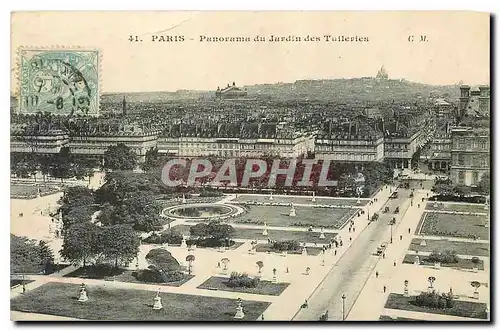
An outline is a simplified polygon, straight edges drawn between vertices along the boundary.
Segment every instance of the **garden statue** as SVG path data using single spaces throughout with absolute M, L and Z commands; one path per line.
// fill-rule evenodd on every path
M 186 199 L 184 194 L 183 193 L 182 200 L 182 204 L 185 204 L 186 203 Z
M 236 313 L 234 317 L 236 319 L 242 319 L 245 315 L 243 311 L 242 304 L 242 299 L 240 298 L 237 299 L 237 304 Z
M 311 200 L 312 202 L 316 202 L 315 194 L 314 190 L 312 194 L 312 199 Z
M 415 256 L 414 265 L 419 265 L 420 263 L 420 261 L 419 256 Z
M 162 305 L 162 301 L 160 296 L 159 295 L 160 290 L 158 290 L 155 297 L 154 298 L 153 310 L 159 310 L 163 308 Z
M 307 256 L 308 255 L 305 245 L 302 250 L 302 254 L 303 256 Z
M 85 285 L 83 282 L 80 287 L 80 290 L 78 300 L 80 302 L 84 302 L 88 301 L 88 298 Z
M 263 236 L 268 236 L 267 225 L 267 223 L 264 223 L 264 229 L 262 233 Z
M 289 215 L 291 217 L 295 217 L 296 215 L 296 211 L 294 206 L 292 202 L 291 205 L 291 207 Z
M 420 243 L 421 246 L 426 246 L 426 243 L 425 239 L 422 239 Z
M 273 199 L 273 195 L 271 191 L 269 198 L 270 201 L 274 200 Z
M 322 228 L 321 227 L 319 239 L 325 239 L 324 229 Z
M 182 241 L 180 247 L 183 248 L 187 248 L 187 245 L 185 237 L 183 235 Z

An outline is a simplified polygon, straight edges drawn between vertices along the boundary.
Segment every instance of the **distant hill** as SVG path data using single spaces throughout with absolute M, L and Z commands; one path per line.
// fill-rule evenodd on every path
M 459 87 L 454 85 L 444 86 L 436 86 L 399 80 L 377 80 L 373 78 L 356 78 L 354 79 L 312 80 L 300 80 L 293 83 L 269 84 L 246 86 L 249 95 L 261 95 L 272 96 L 276 98 L 304 98 L 322 100 L 326 99 L 331 100 L 339 100 L 343 101 L 352 100 L 381 101 L 396 100 L 400 101 L 407 100 L 425 99 L 432 95 L 453 99 L 459 98 Z
M 372 78 L 356 78 L 350 79 L 306 80 L 299 80 L 293 83 L 263 84 L 244 86 L 250 97 L 272 98 L 282 100 L 291 99 L 330 100 L 347 101 L 351 100 L 370 101 L 410 101 L 429 98 L 429 96 L 442 97 L 451 100 L 457 99 L 459 95 L 459 89 L 457 85 L 437 86 L 411 82 L 403 80 L 379 80 Z M 215 97 L 215 91 L 180 90 L 175 92 L 148 92 L 126 93 L 111 93 L 102 95 L 102 102 L 120 102 L 125 95 L 128 102 L 159 102 L 192 99 L 211 99 Z

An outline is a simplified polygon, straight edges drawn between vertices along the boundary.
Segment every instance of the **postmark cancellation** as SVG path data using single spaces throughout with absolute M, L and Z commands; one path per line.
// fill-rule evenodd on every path
M 100 70 L 101 58 L 99 49 L 61 48 L 20 48 L 18 54 L 19 112 L 27 114 L 34 113 L 51 113 L 61 115 L 82 115 L 95 116 L 99 114 L 100 91 Z

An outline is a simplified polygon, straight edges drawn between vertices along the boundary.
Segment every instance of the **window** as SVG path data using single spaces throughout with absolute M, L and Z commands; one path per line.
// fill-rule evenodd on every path
M 459 184 L 464 184 L 465 178 L 465 172 L 463 171 L 458 171 L 458 180 Z
M 478 179 L 478 172 L 476 171 L 474 171 L 472 175 L 472 185 L 477 185 L 479 180 Z

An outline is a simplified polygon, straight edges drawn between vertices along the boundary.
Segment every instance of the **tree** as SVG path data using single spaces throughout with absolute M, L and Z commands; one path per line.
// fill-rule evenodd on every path
M 205 238 L 210 236 L 209 230 L 209 226 L 205 223 L 198 223 L 195 225 L 190 227 L 190 235 L 194 237 Z
M 39 243 L 39 248 L 40 262 L 43 266 L 43 270 L 44 270 L 46 274 L 51 273 L 53 269 L 54 265 L 54 255 L 52 250 L 47 244 L 45 241 L 41 240 Z
M 96 258 L 101 250 L 100 235 L 101 228 L 94 224 L 89 222 L 75 223 L 67 229 L 64 237 L 62 249 L 60 251 L 61 256 L 75 265 L 83 262 L 83 266 L 85 267 L 87 262 L 92 258 Z
M 436 280 L 437 279 L 433 276 L 430 276 L 429 278 L 428 276 L 429 288 L 433 288 L 433 284 Z
M 137 155 L 129 147 L 122 143 L 120 143 L 115 146 L 109 146 L 104 155 L 104 168 L 111 170 L 132 170 L 136 168 L 137 162 Z
M 47 244 L 40 242 L 38 245 L 35 240 L 31 240 L 25 237 L 19 237 L 11 234 L 10 238 L 11 248 L 11 256 L 10 261 L 11 273 L 17 274 L 40 273 L 45 269 L 47 261 L 53 263 L 54 259 L 52 252 L 46 245 Z
M 474 289 L 474 294 L 476 295 L 478 294 L 478 290 L 481 286 L 481 283 L 478 281 L 473 281 L 472 280 L 471 285 Z
M 219 240 L 229 238 L 234 231 L 234 228 L 228 224 L 224 224 L 219 221 L 211 221 L 208 225 L 208 231 L 210 236 L 214 239 Z
M 73 208 L 81 206 L 91 206 L 94 202 L 94 194 L 93 190 L 83 186 L 72 186 L 65 188 L 64 193 L 59 202 L 62 206 L 61 205 L 61 210 L 63 215 L 67 215 Z
M 256 264 L 259 270 L 258 272 L 260 276 L 263 266 L 264 268 L 264 263 L 261 261 L 257 261 Z
M 481 179 L 478 184 L 477 188 L 479 193 L 483 194 L 484 195 L 490 195 L 490 186 L 491 184 L 490 175 L 489 173 L 485 173 L 481 178 Z
M 475 271 L 477 271 L 478 266 L 480 262 L 480 259 L 479 258 L 474 256 L 474 257 L 471 258 L 471 262 L 475 265 L 474 266 Z
M 192 265 L 195 260 L 195 256 L 193 255 L 188 255 L 186 258 L 186 262 L 188 262 L 188 271 L 189 275 L 191 275 L 192 267 Z
M 130 225 L 122 224 L 104 227 L 103 228 L 100 234 L 100 244 L 102 249 L 101 253 L 105 260 L 112 261 L 115 268 L 118 268 L 119 263 L 124 264 L 129 264 L 137 255 L 139 251 L 140 239 Z

